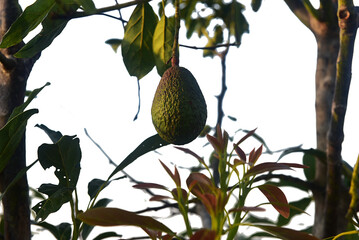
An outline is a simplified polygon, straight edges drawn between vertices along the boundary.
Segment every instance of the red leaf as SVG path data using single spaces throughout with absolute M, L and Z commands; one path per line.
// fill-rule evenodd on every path
M 214 230 L 204 229 L 200 229 L 200 230 L 196 232 L 193 236 L 191 236 L 190 240 L 215 240 L 216 236 L 216 232 Z
M 298 231 L 291 229 L 273 226 L 261 225 L 251 225 L 260 228 L 263 230 L 268 232 L 281 239 L 286 240 L 321 240 L 307 233 Z
M 292 168 L 308 168 L 310 167 L 305 165 L 293 163 L 280 163 L 286 165 Z
M 153 201 L 161 201 L 165 199 L 169 199 L 171 197 L 167 196 L 159 195 L 155 195 L 153 196 L 148 200 Z
M 263 145 L 261 145 L 257 150 L 253 152 L 253 150 L 251 153 L 249 157 L 249 162 L 251 166 L 255 165 L 255 164 L 259 158 L 261 156 L 262 152 Z
M 191 192 L 195 190 L 200 192 L 203 193 L 212 193 L 214 188 L 212 181 L 206 176 L 203 174 L 194 172 L 190 174 L 186 181 L 187 185 L 188 188 Z
M 206 134 L 207 139 L 213 147 L 216 152 L 220 153 L 221 151 L 221 145 L 219 141 L 214 137 L 207 134 L 207 136 Z
M 176 146 L 174 147 L 182 151 L 195 157 L 201 164 L 205 164 L 203 160 L 203 158 L 202 158 L 192 151 L 186 148 L 183 148 L 181 147 Z
M 174 235 L 174 234 L 170 229 L 160 222 L 150 217 L 146 216 L 142 216 L 135 213 L 120 209 L 116 208 L 108 208 L 100 207 L 96 208 L 90 209 L 85 212 L 78 215 L 78 219 L 79 219 L 85 223 L 90 225 L 109 226 L 135 226 L 165 232 L 169 234 Z
M 239 140 L 236 145 L 238 145 L 236 146 L 240 145 L 240 143 L 241 143 L 249 137 L 253 135 L 256 130 L 257 129 L 255 129 L 250 131 L 243 137 L 241 137 L 243 138 Z
M 175 176 L 174 175 L 166 165 L 160 160 L 159 160 L 161 164 L 168 174 L 173 180 L 176 184 Z
M 258 186 L 259 190 L 264 194 L 271 204 L 283 217 L 288 218 L 290 213 L 290 208 L 288 204 L 288 202 L 284 193 L 277 187 L 273 185 L 265 184 L 264 185 Z
M 134 187 L 132 188 L 143 189 L 147 189 L 151 188 L 162 189 L 166 190 L 168 189 L 164 186 L 159 184 L 153 183 L 140 183 L 132 186 Z
M 242 161 L 246 162 L 246 154 L 244 152 L 238 145 L 234 144 L 233 143 L 234 149 L 235 151 Z
M 188 196 L 188 194 L 186 190 L 181 188 L 182 199 L 186 200 Z M 175 200 L 178 200 L 178 191 L 176 187 L 175 189 L 174 189 L 171 191 Z
M 245 177 L 247 177 L 259 174 L 265 172 L 277 170 L 283 170 L 283 169 L 287 170 L 291 170 L 290 166 L 288 166 L 288 164 L 279 163 L 275 162 L 265 162 L 267 163 L 262 163 L 255 166 L 254 166 L 246 172 Z
M 265 209 L 260 207 L 248 207 L 244 206 L 244 207 L 237 208 L 229 210 L 230 214 L 232 212 L 238 212 L 245 211 L 243 212 L 258 211 L 265 211 Z
M 176 167 L 175 166 L 174 176 L 174 180 L 177 187 L 181 187 L 181 181 L 179 173 Z

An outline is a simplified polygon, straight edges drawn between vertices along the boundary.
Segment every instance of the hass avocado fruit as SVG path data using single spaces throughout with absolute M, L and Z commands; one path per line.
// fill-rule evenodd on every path
M 177 145 L 182 145 L 193 141 L 202 131 L 205 125 L 207 117 L 207 108 L 205 100 L 198 84 L 191 72 L 185 68 L 174 65 L 166 70 L 159 83 L 154 97 L 151 110 L 152 120 L 155 128 L 161 138 L 170 143 Z

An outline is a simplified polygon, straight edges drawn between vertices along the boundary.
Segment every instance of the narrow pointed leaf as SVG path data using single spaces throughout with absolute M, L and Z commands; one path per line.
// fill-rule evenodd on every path
M 279 238 L 285 240 L 319 240 L 319 239 L 307 233 L 298 231 L 292 229 L 279 227 L 263 225 L 252 225 L 270 233 Z
M 34 114 L 38 113 L 38 109 L 31 109 L 12 117 L 6 124 L 3 128 L 0 129 L 0 172 L 3 170 L 11 158 L 20 142 L 24 136 L 25 131 L 28 119 Z
M 176 146 L 174 147 L 186 153 L 191 155 L 197 159 L 200 163 L 205 165 L 204 160 L 203 162 L 203 158 L 202 158 L 198 155 L 189 149 L 181 147 Z
M 15 45 L 21 42 L 28 34 L 30 32 L 34 29 L 43 21 L 50 11 L 55 5 L 55 0 L 36 0 L 32 5 L 28 6 L 20 16 L 16 20 L 11 26 L 7 33 L 5 35 L 0 45 L 0 48 L 7 48 L 11 46 Z
M 132 152 L 121 162 L 111 174 L 108 179 L 112 178 L 115 174 L 122 170 L 138 158 L 143 155 L 149 152 L 164 146 L 168 145 L 169 143 L 165 141 L 157 134 L 155 135 L 150 137 L 145 140 Z
M 157 25 L 158 19 L 151 6 L 147 2 L 138 4 L 131 16 L 127 24 L 124 37 L 122 43 L 122 52 L 123 60 L 128 72 L 131 76 L 135 76 L 139 79 L 143 78 L 147 73 L 151 71 L 154 66 L 154 61 L 152 45 L 153 38 L 153 34 Z
M 255 164 L 259 158 L 261 156 L 262 152 L 263 145 L 260 146 L 260 147 L 249 156 L 249 160 L 248 160 L 250 164 L 250 165 L 254 166 L 252 165 L 256 165 Z
M 162 76 L 166 69 L 171 66 L 169 59 L 170 60 L 172 56 L 172 48 L 174 40 L 174 36 L 175 24 L 174 18 L 168 18 L 164 15 L 163 15 L 157 25 L 154 32 L 153 39 L 153 48 L 154 58 L 158 74 Z
M 169 234 L 174 235 L 174 234 L 170 229 L 160 222 L 150 217 L 146 216 L 142 216 L 135 213 L 120 209 L 116 208 L 94 208 L 90 209 L 83 213 L 78 215 L 78 218 L 87 224 L 91 225 L 108 226 L 135 226 L 143 228 L 146 228 L 154 230 L 158 230 Z
M 246 154 L 244 152 L 237 144 L 233 144 L 234 148 L 235 151 L 240 158 L 243 162 L 246 162 Z
M 262 163 L 255 166 L 248 170 L 244 176 L 247 177 L 248 177 L 260 174 L 266 172 L 277 170 L 291 170 L 291 167 L 285 164 L 274 162 L 265 162 L 267 163 Z
M 258 186 L 259 190 L 262 192 L 272 205 L 283 217 L 288 218 L 290 213 L 290 209 L 286 197 L 282 191 L 277 187 L 272 185 L 267 184 L 263 184 L 265 185 Z
M 135 185 L 132 187 L 139 189 L 147 189 L 151 188 L 162 189 L 166 190 L 168 189 L 164 186 L 159 184 L 153 183 L 140 183 Z
M 55 131 L 47 127 L 46 125 L 42 124 L 36 124 L 35 127 L 37 127 L 43 130 L 49 137 L 53 143 L 55 143 L 59 141 L 63 135 L 59 131 Z

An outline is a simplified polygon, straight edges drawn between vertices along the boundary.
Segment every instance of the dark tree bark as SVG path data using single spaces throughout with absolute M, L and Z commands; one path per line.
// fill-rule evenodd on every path
M 12 55 L 20 48 L 22 44 L 9 48 L 0 50 L 0 128 L 5 125 L 13 109 L 23 103 L 25 94 L 27 80 L 33 65 L 38 57 L 31 59 L 16 59 Z M 31 238 L 30 225 L 29 192 L 26 174 L 11 188 L 3 198 L 4 226 L 4 238 L 11 240 L 25 240 Z M 25 151 L 25 135 L 15 153 L 4 170 L 0 174 L 0 190 L 3 192 L 19 171 L 26 166 Z M 21 8 L 18 4 L 17 0 L 0 0 L 0 38 L 2 39 L 5 33 L 21 12 Z

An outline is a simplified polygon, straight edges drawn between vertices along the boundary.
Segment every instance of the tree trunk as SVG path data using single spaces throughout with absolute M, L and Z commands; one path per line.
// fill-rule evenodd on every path
M 326 152 L 327 146 L 327 137 L 331 116 L 331 109 L 334 92 L 336 73 L 336 64 L 339 47 L 339 39 L 337 31 L 325 36 L 316 36 L 318 49 L 316 75 L 315 79 L 316 81 L 316 100 L 315 105 L 316 113 L 317 149 Z M 327 174 L 327 165 L 318 160 L 316 162 L 316 171 L 315 182 L 322 191 L 313 192 L 315 204 L 315 214 L 313 230 L 313 234 L 318 237 L 323 237 L 325 209 L 325 193 Z
M 32 67 L 38 57 L 31 59 L 16 59 L 12 55 L 20 48 L 22 44 L 9 48 L 0 50 L 0 129 L 5 125 L 14 108 L 22 104 L 24 100 L 26 87 L 26 83 Z M 25 240 L 31 238 L 30 223 L 29 192 L 26 174 L 5 194 L 2 201 L 4 217 L 4 239 L 15 240 Z M 3 192 L 19 171 L 26 166 L 25 151 L 25 136 L 24 136 L 15 153 L 5 168 L 0 174 L 0 190 Z M 21 9 L 16 0 L 0 0 L 0 38 L 2 38 L 10 26 L 21 13 Z

